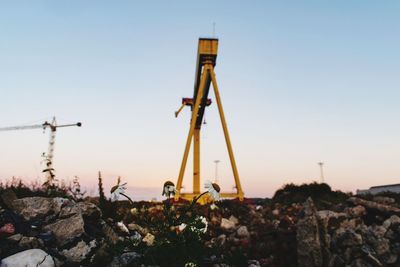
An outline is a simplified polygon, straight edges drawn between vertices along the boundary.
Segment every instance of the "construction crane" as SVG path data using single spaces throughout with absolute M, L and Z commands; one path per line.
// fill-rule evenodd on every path
M 43 129 L 44 131 L 48 128 L 50 129 L 50 133 L 48 150 L 47 154 L 43 153 L 42 155 L 45 159 L 46 163 L 46 169 L 43 170 L 46 174 L 47 183 L 53 181 L 55 176 L 54 172 L 53 163 L 54 151 L 56 132 L 58 128 L 76 126 L 81 127 L 83 123 L 79 122 L 73 124 L 69 124 L 57 125 L 56 119 L 54 116 L 51 123 L 46 121 L 42 124 L 31 125 L 6 127 L 0 128 L 0 131 L 26 130 L 33 129 Z
M 198 44 L 197 62 L 196 66 L 194 90 L 193 98 L 183 98 L 181 107 L 175 113 L 176 118 L 185 106 L 190 106 L 192 112 L 189 132 L 187 137 L 186 144 L 178 178 L 175 199 L 183 198 L 190 200 L 201 194 L 200 191 L 200 133 L 203 119 L 206 107 L 211 105 L 212 101 L 208 97 L 211 83 L 214 90 L 215 98 L 217 104 L 231 165 L 235 181 L 236 192 L 230 193 L 221 193 L 221 197 L 231 197 L 243 200 L 244 196 L 239 177 L 230 139 L 225 117 L 223 110 L 221 99 L 217 84 L 216 77 L 214 70 L 216 63 L 218 48 L 218 39 L 214 38 L 200 38 Z M 189 152 L 191 145 L 193 139 L 193 193 L 181 193 L 183 179 Z

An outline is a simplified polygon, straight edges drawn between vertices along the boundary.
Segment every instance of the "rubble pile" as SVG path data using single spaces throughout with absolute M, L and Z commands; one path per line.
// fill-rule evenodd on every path
M 344 203 L 331 208 L 332 210 L 317 210 L 311 197 L 304 203 L 303 208 L 299 215 L 299 219 L 297 225 L 297 243 L 298 263 L 300 267 L 311 267 L 316 266 L 339 267 L 343 266 L 358 267 L 400 266 L 400 210 L 394 199 L 385 197 L 377 197 L 370 201 L 355 197 L 351 197 Z
M 2 235 L 0 241 L 0 254 L 3 260 L 0 266 L 36 266 L 39 262 L 41 266 L 60 266 L 64 264 L 85 264 L 90 261 L 94 262 L 95 252 L 106 242 L 103 230 L 105 223 L 101 218 L 101 211 L 95 204 L 88 202 L 75 202 L 71 199 L 63 198 L 29 197 L 18 199 L 9 190 L 6 194 L 7 200 L 0 212 L 1 214 L 2 223 L 9 223 L 13 224 L 15 229 L 14 233 L 7 236 Z M 2 195 L 3 200 L 6 196 Z
M 232 200 L 223 200 L 211 205 L 196 205 L 194 211 L 205 218 L 206 224 L 202 238 L 206 249 L 203 266 L 223 267 L 228 266 L 269 266 L 332 267 L 347 266 L 351 267 L 400 266 L 400 208 L 396 200 L 387 197 L 363 198 L 349 196 L 345 199 L 332 203 L 320 198 L 314 199 L 310 197 L 304 202 L 304 193 L 301 197 L 295 196 L 295 201 L 290 201 L 290 196 L 286 195 L 285 201 L 280 201 L 265 199 L 247 199 L 243 202 Z M 165 214 L 165 203 L 155 202 L 114 202 L 113 217 L 104 216 L 112 210 L 102 211 L 98 206 L 98 199 L 75 200 L 58 197 L 31 197 L 17 198 L 10 190 L 1 194 L 1 226 L 11 222 L 15 228 L 10 234 L 0 232 L 0 248 L 1 266 L 147 266 L 140 263 L 144 255 L 142 248 L 150 248 L 156 246 L 159 235 L 151 226 L 155 219 L 162 219 Z M 170 230 L 178 233 L 186 227 L 181 225 Z M 186 203 L 175 203 L 173 209 L 177 209 Z

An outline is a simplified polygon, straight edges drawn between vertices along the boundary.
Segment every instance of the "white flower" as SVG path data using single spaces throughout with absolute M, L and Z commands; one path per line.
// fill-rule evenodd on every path
M 185 229 L 187 225 L 184 223 L 180 224 L 178 227 L 178 231 L 181 232 Z
M 120 185 L 118 181 L 118 184 L 116 186 L 112 187 L 111 192 L 111 199 L 112 201 L 116 201 L 118 200 L 120 195 L 123 194 L 125 194 L 125 190 L 127 189 L 126 185 L 128 184 L 126 183 Z
M 213 203 L 210 205 L 210 209 L 212 210 L 214 210 L 218 209 L 218 206 Z
M 205 183 L 205 187 L 214 200 L 219 200 L 220 198 L 220 188 L 218 184 L 208 181 Z
M 122 221 L 120 222 L 118 222 L 117 225 L 118 227 L 121 231 L 126 233 L 129 234 L 129 230 L 128 229 Z
M 201 232 L 206 233 L 208 227 L 208 223 L 205 217 L 204 216 L 200 216 L 201 222 L 205 225 L 204 227 L 199 229 Z
M 172 194 L 172 196 L 175 195 L 175 191 L 176 192 L 174 183 L 170 181 L 168 181 L 164 183 L 162 195 L 164 195 L 168 197 L 169 198 Z

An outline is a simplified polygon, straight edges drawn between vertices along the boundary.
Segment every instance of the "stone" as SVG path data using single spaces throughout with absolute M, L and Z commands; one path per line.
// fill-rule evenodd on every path
M 398 256 L 397 254 L 393 253 L 389 253 L 387 254 L 382 257 L 385 263 L 388 264 L 395 264 L 397 262 Z
M 88 220 L 92 222 L 95 222 L 100 219 L 102 215 L 101 211 L 95 204 L 88 202 L 82 202 L 74 203 L 76 202 L 71 202 L 67 205 L 63 206 L 59 214 L 59 218 L 67 218 L 77 214 L 81 214 L 82 215 L 84 220 Z
M 35 219 L 40 217 L 44 217 L 51 214 L 58 214 L 61 210 L 62 206 L 67 199 L 61 198 L 56 198 L 34 197 L 25 197 L 27 198 L 17 199 L 12 202 L 12 208 L 16 213 L 20 215 L 26 220 L 30 220 Z
M 376 225 L 372 225 L 374 226 L 369 226 L 368 229 L 374 236 L 378 238 L 382 238 L 384 237 L 386 232 L 387 232 L 387 228 L 386 228 L 382 226 Z
M 135 252 L 127 252 L 122 254 L 118 257 L 114 257 L 112 262 L 110 263 L 109 267 L 115 267 L 128 266 L 132 266 L 135 260 L 139 259 L 141 257 L 140 254 L 139 254 Z
M 246 239 L 250 238 L 250 234 L 246 226 L 240 226 L 237 230 L 237 236 L 241 238 L 246 238 Z
M 361 205 L 368 209 L 374 210 L 387 214 L 391 214 L 395 213 L 396 214 L 400 214 L 400 210 L 399 208 L 388 205 L 382 204 L 372 201 L 368 201 L 360 198 L 355 197 L 351 197 L 347 199 L 347 203 L 348 202 L 354 205 Z
M 219 236 L 218 237 L 216 241 L 219 246 L 224 246 L 226 242 L 227 238 L 228 237 L 224 234 L 222 234 Z
M 383 204 L 391 204 L 395 203 L 395 199 L 393 198 L 381 196 L 375 196 L 373 199 L 374 202 L 377 202 Z
M 223 218 L 222 217 L 220 226 L 222 229 L 229 230 L 235 228 L 236 224 L 230 220 L 226 219 L 227 218 Z
M 137 246 L 142 240 L 142 236 L 136 231 L 134 231 L 130 234 L 129 239 L 132 243 L 133 246 Z
M 360 217 L 365 215 L 366 214 L 366 210 L 364 206 L 358 205 L 357 206 L 348 208 L 346 210 L 347 214 L 352 217 Z
M 14 201 L 18 199 L 15 193 L 12 189 L 7 189 L 3 191 L 0 196 L 1 199 L 5 205 L 7 207 L 11 209 L 12 209 L 13 203 Z
M 148 229 L 144 228 L 137 224 L 132 223 L 127 225 L 127 228 L 132 231 L 136 231 L 140 233 L 140 234 L 144 236 L 148 234 L 149 233 Z
M 87 255 L 95 248 L 97 247 L 96 240 L 92 240 L 89 244 L 83 241 L 78 242 L 77 245 L 69 249 L 62 250 L 60 254 L 66 257 L 67 261 L 70 262 L 74 262 L 78 263 L 81 262 L 86 259 Z
M 341 247 L 350 247 L 359 246 L 363 244 L 363 239 L 361 235 L 357 233 L 352 229 L 347 229 L 343 231 L 343 229 L 340 229 L 335 232 L 335 234 L 332 240 L 336 243 Z
M 59 214 L 58 218 L 61 219 L 67 218 L 77 214 L 81 214 L 80 208 L 74 203 L 71 203 L 67 205 L 63 206 Z
M 98 220 L 102 217 L 102 213 L 100 209 L 94 204 L 90 202 L 78 202 L 77 205 L 78 206 L 80 210 L 84 220 L 88 220 L 96 222 Z
M 12 242 L 19 242 L 23 237 L 23 235 L 21 234 L 15 234 L 13 235 L 8 237 L 7 239 Z
M 235 216 L 231 215 L 229 218 L 229 222 L 230 221 L 236 225 L 240 222 L 239 221 Z
M 114 245 L 119 241 L 119 237 L 115 231 L 114 231 L 112 227 L 111 227 L 106 223 L 104 222 L 102 225 L 102 229 L 101 229 L 103 234 L 106 238 L 108 242 Z
M 26 250 L 15 254 L 1 260 L 1 267 L 22 267 L 20 266 L 29 267 L 38 267 L 36 266 L 45 267 L 54 267 L 55 265 L 54 261 L 51 255 L 40 249 L 29 249 L 31 250 Z
M 383 266 L 382 263 L 378 260 L 380 259 L 378 259 L 371 254 L 368 254 L 366 257 L 367 261 L 372 264 L 372 265 L 376 267 L 380 267 Z
M 19 246 L 20 247 L 24 249 L 28 249 L 43 248 L 44 246 L 44 245 L 43 241 L 34 237 L 24 237 L 26 236 L 22 237 L 18 244 Z
M 384 238 L 378 238 L 372 245 L 377 255 L 382 255 L 390 251 L 390 243 L 388 239 Z
M 319 232 L 319 228 L 317 219 L 317 215 L 316 209 L 313 202 L 309 197 L 303 205 L 303 208 L 299 215 L 299 219 L 297 223 L 297 230 L 296 237 L 297 243 L 298 265 L 300 267 L 321 267 L 323 262 L 321 246 Z
M 279 216 L 280 212 L 279 209 L 274 209 L 272 212 L 273 215 L 275 216 Z
M 392 216 L 383 222 L 382 226 L 387 229 L 391 227 L 391 226 L 395 227 L 399 225 L 400 225 L 400 217 L 396 215 L 392 215 Z
M 261 267 L 260 263 L 258 262 L 260 261 L 254 260 L 250 260 L 247 262 L 247 266 L 250 267 Z
M 52 231 L 56 238 L 58 245 L 62 246 L 66 244 L 70 241 L 80 236 L 85 232 L 84 227 L 84 222 L 82 217 L 79 213 L 75 215 L 65 219 L 59 220 L 52 224 L 50 224 L 44 227 L 43 230 L 48 231 Z
M 153 236 L 151 233 L 149 233 L 141 240 L 148 246 L 152 246 L 155 240 L 154 234 Z
M 345 213 L 338 213 L 333 211 L 327 210 L 321 210 L 316 213 L 318 219 L 321 224 L 326 230 L 326 231 L 330 231 L 333 228 L 338 228 L 338 227 L 346 218 L 347 217 Z
M 359 258 L 360 259 L 357 259 L 353 260 L 350 266 L 351 267 L 373 267 L 373 265 L 369 263 L 364 260 Z

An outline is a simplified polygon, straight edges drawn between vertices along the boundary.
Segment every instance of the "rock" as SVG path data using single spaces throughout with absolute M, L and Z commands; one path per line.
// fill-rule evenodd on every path
M 218 236 L 217 240 L 217 244 L 220 246 L 224 246 L 226 242 L 227 236 L 224 234 L 220 234 L 222 235 Z
M 309 197 L 303 205 L 303 209 L 299 216 L 300 218 L 297 224 L 297 233 L 296 235 L 297 243 L 298 265 L 301 267 L 318 267 L 322 266 L 322 255 L 320 239 L 319 232 L 319 228 L 317 220 L 316 210 L 313 201 Z
M 391 217 L 384 221 L 384 224 L 383 222 L 382 226 L 387 229 L 391 227 L 391 226 L 395 227 L 399 225 L 400 225 L 400 217 L 396 215 L 392 215 Z
M 366 256 L 366 260 L 370 263 L 373 265 L 371 266 L 379 267 L 383 266 L 381 262 L 375 257 L 371 254 L 369 254 Z
M 353 260 L 350 266 L 351 267 L 372 267 L 374 266 L 362 259 L 356 259 L 354 260 Z
M 19 242 L 23 237 L 23 235 L 21 234 L 16 234 L 14 235 L 13 235 L 7 238 L 9 241 L 15 242 Z
M 19 247 L 26 250 L 28 249 L 43 248 L 44 244 L 42 240 L 38 239 L 35 237 L 30 237 L 24 236 L 20 234 L 16 234 L 7 238 L 7 240 L 17 244 L 18 246 Z
M 248 230 L 246 226 L 240 226 L 237 230 L 237 236 L 241 238 L 246 238 L 246 239 L 250 238 L 250 232 L 249 234 Z
M 68 249 L 61 251 L 61 255 L 65 256 L 68 262 L 74 262 L 78 263 L 81 262 L 86 259 L 87 255 L 97 246 L 96 241 L 97 240 L 93 240 L 88 244 L 83 241 L 78 242 L 77 245 L 67 250 Z
M 272 212 L 273 215 L 275 216 L 279 216 L 280 212 L 279 209 L 274 209 Z
M 1 199 L 6 206 L 7 207 L 11 209 L 12 209 L 13 201 L 18 199 L 15 193 L 12 189 L 7 189 L 3 191 L 0 196 Z
M 347 217 L 345 213 L 339 213 L 328 210 L 321 210 L 323 211 L 318 211 L 316 214 L 318 219 L 321 224 L 326 230 L 327 231 L 329 231 L 334 228 L 338 228 L 342 221 L 346 220 L 346 216 Z
M 395 203 L 395 199 L 389 197 L 379 196 L 375 196 L 373 199 L 374 202 L 377 202 L 383 204 L 391 204 Z
M 388 252 L 389 252 L 390 248 L 390 243 L 388 239 L 384 238 L 378 238 L 372 245 L 375 251 L 379 256 L 384 254 Z
M 121 220 L 120 222 L 116 222 L 118 223 L 116 224 L 119 231 L 120 232 L 125 234 L 129 234 L 129 230 Z
M 348 208 L 346 210 L 347 214 L 352 217 L 360 217 L 365 215 L 366 214 L 366 210 L 364 206 L 358 205 L 357 206 Z
M 235 216 L 231 215 L 229 218 L 229 222 L 230 221 L 236 225 L 240 222 L 238 220 Z
M 261 267 L 260 263 L 258 262 L 260 261 L 254 260 L 250 260 L 247 262 L 247 266 L 250 267 Z
M 382 238 L 384 237 L 387 230 L 388 229 L 382 226 L 377 225 L 373 225 L 368 227 L 368 231 L 370 231 L 374 236 L 378 238 Z
M 154 234 L 153 236 L 151 233 L 149 233 L 141 240 L 148 246 L 152 246 L 155 240 Z
M 149 233 L 148 229 L 144 228 L 137 224 L 131 223 L 133 224 L 128 224 L 127 228 L 132 231 L 136 231 L 140 233 L 140 234 L 144 236 L 148 234 Z
M 65 219 L 59 220 L 52 224 L 47 225 L 43 229 L 46 231 L 52 231 L 54 234 L 56 238 L 58 245 L 62 246 L 69 242 L 77 237 L 81 236 L 84 232 L 84 222 L 82 216 L 79 214 L 77 214 L 73 216 Z
M 58 218 L 61 219 L 70 217 L 77 214 L 81 214 L 80 208 L 75 203 L 71 202 L 67 205 L 63 206 L 59 214 Z
M 12 202 L 12 208 L 17 214 L 21 215 L 24 219 L 28 220 L 35 219 L 40 217 L 44 217 L 51 214 L 58 214 L 61 210 L 62 206 L 67 199 L 61 198 L 56 198 L 34 197 L 25 197 L 27 198 L 17 199 Z
M 82 215 L 84 220 L 88 220 L 92 222 L 95 222 L 100 219 L 102 215 L 101 211 L 95 204 L 88 202 L 82 202 L 74 203 L 76 202 L 71 202 L 67 205 L 63 206 L 60 212 L 59 217 L 60 218 L 67 218 L 77 214 L 81 214 Z
M 137 246 L 142 241 L 142 237 L 141 236 L 137 231 L 133 231 L 129 237 L 129 239 L 132 243 L 133 246 Z
M 128 266 L 132 266 L 132 263 L 135 263 L 133 262 L 141 257 L 140 254 L 139 254 L 135 252 L 127 252 L 122 254 L 118 257 L 114 257 L 113 261 L 110 263 L 109 267 L 115 267 Z
M 346 200 L 354 205 L 361 205 L 367 208 L 368 209 L 374 210 L 387 214 L 391 214 L 395 213 L 396 214 L 400 214 L 400 210 L 399 208 L 383 204 L 377 203 L 378 202 L 369 201 L 355 197 L 350 197 L 350 198 Z
M 19 246 L 20 247 L 24 249 L 28 249 L 43 248 L 44 244 L 43 241 L 34 237 L 24 237 L 26 236 L 22 237 L 18 244 Z
M 382 257 L 385 263 L 388 264 L 395 264 L 397 262 L 398 256 L 397 254 L 393 253 L 389 253 L 387 254 Z
M 84 220 L 94 221 L 95 222 L 102 217 L 102 213 L 100 209 L 94 204 L 90 202 L 78 202 L 77 205 L 78 206 L 80 210 Z
M 357 233 L 352 229 L 347 229 L 343 231 L 342 229 L 339 229 L 335 234 L 333 238 L 333 242 L 335 242 L 338 246 L 343 247 L 350 247 L 359 246 L 363 244 L 363 240 L 361 235 Z
M 235 226 L 236 224 L 230 220 L 223 218 L 222 217 L 220 227 L 223 229 L 227 230 L 235 228 Z
M 106 238 L 108 242 L 114 245 L 119 241 L 119 237 L 116 233 L 108 224 L 104 222 L 102 225 L 102 232 L 103 234 Z
M 17 253 L 6 258 L 1 260 L 1 267 L 38 267 L 36 266 L 45 267 L 54 267 L 55 265 L 53 258 L 49 254 L 44 251 L 40 249 L 30 249 Z

